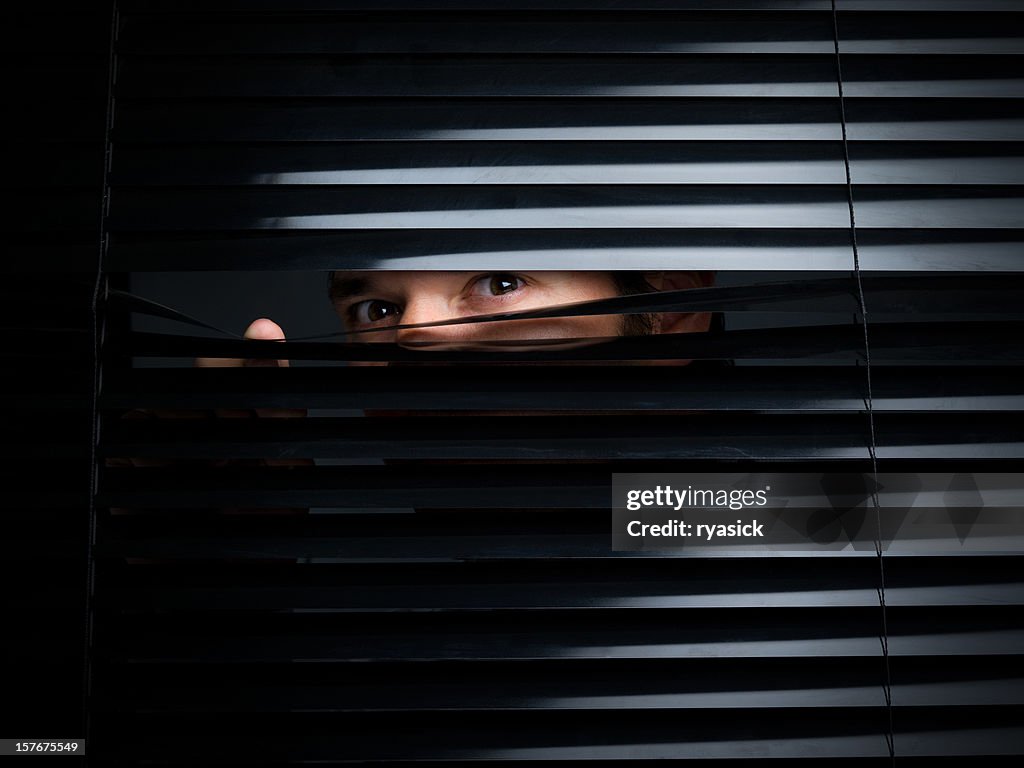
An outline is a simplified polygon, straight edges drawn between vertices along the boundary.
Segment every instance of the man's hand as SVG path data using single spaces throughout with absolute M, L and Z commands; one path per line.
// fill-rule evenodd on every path
M 195 358 L 194 367 L 289 367 L 289 360 L 221 358 Z M 216 409 L 216 414 L 221 417 L 228 418 L 248 417 L 254 415 L 261 417 L 303 417 L 307 415 L 305 409 L 267 408 L 258 408 L 251 410 Z M 244 338 L 255 340 L 285 340 L 285 334 L 279 325 L 267 318 L 261 318 L 252 322 L 245 331 Z M 273 465 L 295 465 L 296 461 L 267 461 Z M 303 465 L 313 463 L 308 461 L 301 461 Z
M 195 367 L 289 367 L 289 360 L 255 360 L 231 358 L 195 358 Z M 284 332 L 279 325 L 267 318 L 261 318 L 252 322 L 245 331 L 244 338 L 255 340 L 285 340 Z
M 254 408 L 250 409 L 217 409 L 211 413 L 217 418 L 287 418 L 306 417 L 306 409 L 273 408 Z M 205 419 L 211 416 L 210 410 L 138 409 L 124 414 L 122 418 L 135 419 Z M 226 367 L 289 367 L 289 360 L 209 358 L 196 358 L 193 366 L 203 368 Z M 221 459 L 204 462 L 213 467 L 252 466 L 268 466 L 281 467 L 314 465 L 314 460 L 307 458 L 289 459 Z M 265 340 L 285 340 L 285 335 L 280 326 L 267 318 L 260 318 L 251 323 L 244 333 L 244 339 Z M 248 508 L 226 507 L 215 511 L 225 515 L 291 515 L 308 514 L 308 508 Z M 170 467 L 180 463 L 173 459 L 128 457 L 107 459 L 107 467 Z M 130 515 L 136 510 L 111 508 L 112 515 Z M 127 558 L 128 563 L 150 563 L 159 561 L 146 558 Z M 245 562 L 257 562 L 253 558 Z M 267 562 L 276 562 L 275 558 Z
M 306 409 L 275 408 L 228 409 L 214 409 L 213 414 L 220 418 L 289 418 L 306 417 Z M 193 366 L 205 368 L 226 367 L 236 368 L 247 367 L 289 367 L 289 360 L 248 359 L 238 358 L 196 358 Z M 131 419 L 155 419 L 159 418 L 182 419 L 198 419 L 209 418 L 211 411 L 164 409 L 138 409 L 124 414 L 122 418 Z M 261 318 L 252 322 L 245 331 L 244 338 L 256 340 L 285 340 L 285 334 L 279 325 L 267 318 Z M 279 459 L 237 460 L 223 459 L 211 462 L 211 466 L 240 465 L 288 466 L 309 466 L 315 463 L 310 459 Z M 107 466 L 122 467 L 169 466 L 175 464 L 174 460 L 161 459 L 115 458 L 106 460 Z

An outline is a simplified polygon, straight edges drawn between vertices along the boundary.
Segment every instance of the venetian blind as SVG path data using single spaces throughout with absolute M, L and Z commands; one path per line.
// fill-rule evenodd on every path
M 608 512 L 613 471 L 1014 471 L 1021 456 L 1021 54 L 1024 8 L 1013 2 L 697 2 L 177 3 L 137 0 L 119 3 L 104 274 L 112 329 L 105 343 L 98 460 L 105 464 L 98 490 L 92 702 L 96 750 L 122 762 L 577 762 L 586 760 L 927 759 L 957 754 L 996 759 L 1022 751 L 1021 558 L 1011 555 L 876 556 L 875 552 L 730 558 L 611 552 Z M 456 366 L 257 369 L 135 368 L 130 359 L 205 356 L 422 362 L 424 353 L 350 340 L 258 342 L 131 330 L 126 310 L 158 311 L 129 297 L 127 277 L 146 272 L 335 270 L 716 270 L 717 286 L 675 297 L 675 308 L 725 312 L 725 328 L 706 334 L 624 339 L 582 349 L 450 350 L 429 353 Z M 274 408 L 351 409 L 303 418 L 122 418 L 126 410 Z M 732 365 L 616 367 L 617 360 L 732 361 Z M 521 411 L 520 416 L 446 415 L 453 410 Z M 316 459 L 316 466 L 263 466 L 263 460 Z M 375 409 L 414 410 L 415 416 L 362 415 Z M 493 361 L 571 365 L 462 366 Z

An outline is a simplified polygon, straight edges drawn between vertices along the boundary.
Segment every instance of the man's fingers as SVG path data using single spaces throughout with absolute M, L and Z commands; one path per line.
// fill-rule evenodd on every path
M 201 358 L 195 358 L 194 365 L 198 367 L 289 367 L 289 360 L 223 358 Z M 259 340 L 285 340 L 285 334 L 280 326 L 268 318 L 259 318 L 249 325 L 244 334 L 244 339 Z
M 285 335 L 281 327 L 267 318 L 260 318 L 251 323 L 244 334 L 244 339 L 284 341 Z M 243 362 L 245 367 L 289 367 L 289 360 L 248 359 Z
M 194 363 L 195 367 L 289 367 L 289 360 L 222 358 L 196 358 Z M 304 409 L 273 408 L 256 408 L 254 409 L 216 409 L 216 416 L 223 418 L 243 418 L 255 415 L 261 417 L 303 417 L 307 415 Z M 282 341 L 286 339 L 283 329 L 275 322 L 267 318 L 259 318 L 250 324 L 243 335 L 245 339 L 256 340 Z
M 262 318 L 252 322 L 245 333 L 245 338 L 263 340 L 285 340 L 285 335 L 281 327 L 269 319 Z M 307 415 L 305 409 L 269 408 L 254 408 L 257 417 L 303 417 Z M 289 360 L 250 359 L 244 361 L 244 367 L 289 367 Z
M 123 414 L 121 418 L 130 419 L 204 419 L 210 417 L 212 411 L 195 409 L 137 409 Z M 275 408 L 248 408 L 244 409 L 215 409 L 212 414 L 219 418 L 284 417 L 304 417 L 308 413 L 303 409 Z M 195 358 L 194 367 L 289 367 L 289 360 L 275 360 L 232 358 Z M 296 458 L 242 460 L 225 458 L 200 462 L 206 466 L 259 465 L 264 466 L 312 466 L 316 463 L 312 459 Z M 285 341 L 285 335 L 281 327 L 267 318 L 260 318 L 250 324 L 244 334 L 244 339 L 274 341 Z M 174 466 L 182 462 L 172 458 L 109 457 L 105 462 L 107 467 L 117 468 Z M 262 513 L 305 513 L 309 510 L 300 509 L 276 510 L 258 510 Z M 112 514 L 130 514 L 135 510 L 111 509 Z M 226 513 L 246 513 L 250 510 L 220 510 Z

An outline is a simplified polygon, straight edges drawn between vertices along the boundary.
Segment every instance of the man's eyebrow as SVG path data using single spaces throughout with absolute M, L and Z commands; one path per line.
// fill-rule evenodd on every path
M 372 286 L 372 282 L 366 278 L 354 277 L 349 278 L 342 278 L 333 280 L 330 287 L 330 297 L 332 301 L 339 301 L 354 296 L 364 295 L 369 292 Z

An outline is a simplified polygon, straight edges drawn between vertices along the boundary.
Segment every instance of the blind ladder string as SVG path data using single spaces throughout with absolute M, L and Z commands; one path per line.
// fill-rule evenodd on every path
M 105 273 L 105 258 L 109 242 L 107 226 L 110 198 L 109 176 L 110 172 L 112 127 L 117 58 L 116 47 L 119 24 L 119 12 L 117 0 L 111 0 L 110 43 L 108 57 L 107 99 L 104 130 L 104 150 L 96 275 L 92 290 L 90 309 L 92 327 L 93 357 L 91 415 L 90 472 L 86 566 L 84 653 L 83 682 L 83 727 L 85 739 L 90 739 L 93 686 L 93 648 L 95 593 L 95 549 L 97 538 L 97 519 L 96 496 L 98 492 L 99 402 L 102 379 L 102 355 L 106 325 L 106 311 L 101 324 L 101 305 L 106 309 L 109 299 L 109 281 Z M 88 752 L 83 763 L 88 766 Z
M 875 513 L 876 527 L 874 544 L 879 568 L 879 585 L 878 592 L 881 614 L 882 634 L 880 638 L 885 674 L 883 690 L 887 710 L 889 731 L 885 738 L 893 766 L 896 762 L 894 738 L 891 673 L 888 644 L 887 613 L 885 597 L 885 572 L 881 541 L 881 515 L 878 494 L 878 475 L 875 426 L 874 422 L 870 351 L 866 304 L 861 277 L 861 272 L 856 232 L 856 224 L 844 97 L 836 0 L 831 0 L 833 35 L 845 176 L 855 279 L 858 293 L 857 297 L 864 337 L 866 380 L 866 398 L 865 402 L 869 429 L 869 453 L 871 461 L 873 485 L 871 495 Z

